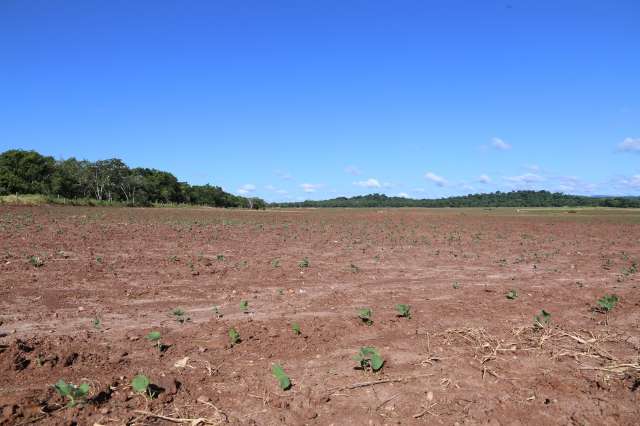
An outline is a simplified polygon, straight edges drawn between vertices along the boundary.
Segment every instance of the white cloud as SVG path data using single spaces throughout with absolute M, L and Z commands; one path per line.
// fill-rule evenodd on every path
M 244 195 L 248 194 L 256 190 L 256 186 L 252 184 L 246 184 L 237 190 L 237 191 L 239 194 Z
M 312 193 L 323 186 L 322 184 L 314 184 L 308 183 L 304 183 L 299 186 L 303 189 L 304 192 L 308 193 Z
M 516 176 L 506 177 L 505 179 L 510 182 L 517 183 L 525 183 L 527 184 L 540 182 L 545 180 L 545 178 L 539 175 L 531 173 L 524 173 L 526 174 Z
M 624 141 L 619 144 L 618 147 L 619 150 L 627 152 L 636 152 L 640 153 L 640 138 L 633 138 L 629 137 L 624 139 Z
M 353 183 L 354 185 L 363 187 L 368 188 L 381 188 L 382 186 L 378 180 L 374 178 L 370 178 L 362 181 L 358 181 Z
M 427 172 L 424 176 L 424 178 L 434 183 L 438 186 L 442 187 L 446 185 L 447 183 L 446 179 L 432 172 Z
M 496 149 L 501 150 L 508 150 L 512 148 L 512 146 L 508 143 L 501 139 L 497 137 L 493 137 L 491 141 L 491 146 Z
M 633 189 L 640 189 L 640 174 L 636 174 L 628 178 L 624 178 L 619 182 L 623 185 Z
M 404 192 L 401 192 L 397 194 L 398 197 L 409 198 L 409 195 L 408 194 Z
M 487 175 L 485 174 L 479 175 L 478 182 L 485 184 L 487 184 L 491 182 L 491 178 Z
M 354 176 L 360 175 L 362 173 L 358 167 L 352 165 L 348 165 L 350 166 L 345 167 L 344 171 L 349 174 L 353 175 Z
M 275 190 L 276 193 L 282 195 L 288 194 L 288 191 L 287 191 L 283 189 L 282 189 Z

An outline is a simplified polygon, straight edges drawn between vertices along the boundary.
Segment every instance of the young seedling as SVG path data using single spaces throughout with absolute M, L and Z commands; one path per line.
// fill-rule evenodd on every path
M 375 372 L 379 371 L 384 365 L 384 360 L 378 352 L 374 347 L 362 347 L 358 353 L 353 359 L 359 362 L 359 367 L 364 370 L 371 370 Z
M 303 260 L 300 261 L 298 265 L 301 268 L 308 268 L 310 265 L 310 263 L 307 257 L 304 257 Z
M 246 300 L 242 300 L 240 303 L 240 308 L 242 312 L 247 313 L 248 313 L 248 301 Z
M 513 300 L 517 298 L 518 297 L 518 293 L 517 290 L 513 289 L 506 294 L 506 298 L 510 300 Z
M 369 308 L 362 308 L 358 310 L 358 316 L 364 323 L 368 325 L 372 325 L 373 324 L 372 315 L 372 310 Z
M 101 327 L 101 322 L 100 318 L 96 317 L 93 321 L 92 323 L 94 328 L 96 329 L 100 329 Z
M 459 289 L 460 287 L 459 283 L 457 282 L 458 281 L 454 282 L 452 286 L 454 290 L 455 289 Z
M 613 294 L 609 295 L 606 295 L 601 298 L 597 301 L 599 307 L 603 312 L 608 313 L 617 305 L 618 301 L 619 300 L 617 296 Z
M 397 304 L 395 307 L 398 312 L 397 316 L 406 318 L 410 319 L 411 318 L 411 314 L 410 312 L 411 308 L 409 305 L 403 304 Z
M 534 316 L 534 328 L 540 329 L 544 328 L 548 325 L 551 320 L 551 314 L 546 311 L 543 309 L 538 315 Z
M 225 256 L 222 254 L 218 254 L 216 257 L 217 260 L 219 261 L 223 261 L 225 260 Z
M 271 262 L 271 266 L 274 268 L 279 268 L 280 266 L 280 260 L 278 259 L 273 259 Z
M 151 342 L 155 342 L 157 348 L 159 352 L 162 352 L 161 333 L 158 331 L 152 331 L 146 336 L 144 337 Z
M 284 295 L 284 289 L 278 289 L 277 292 L 278 295 L 280 296 Z
M 212 309 L 213 312 L 217 320 L 223 318 L 223 315 L 217 306 L 214 306 Z
M 38 256 L 31 256 L 29 259 L 30 264 L 35 267 L 37 268 L 42 266 L 44 265 L 44 261 Z
M 300 326 L 298 323 L 293 323 L 292 326 L 292 331 L 293 331 L 295 335 L 301 335 L 301 331 Z
M 191 319 L 187 315 L 186 317 L 186 313 L 183 309 L 179 308 L 174 308 L 171 313 L 175 317 L 176 321 L 182 324 L 183 324 Z
M 350 269 L 351 267 L 351 272 L 354 273 L 358 273 L 360 270 L 360 268 L 356 265 L 352 263 L 351 262 Z
M 67 407 L 74 407 L 85 399 L 88 394 L 90 387 L 88 383 L 82 383 L 81 385 L 77 386 L 71 383 L 67 383 L 61 378 L 54 386 L 54 388 L 60 396 L 65 397 L 68 399 Z
M 139 374 L 132 379 L 131 384 L 132 388 L 135 393 L 142 394 L 147 394 L 149 389 L 150 381 L 148 377 L 144 375 Z
M 236 344 L 240 343 L 241 341 L 240 335 L 236 329 L 232 327 L 232 328 L 229 329 L 228 333 L 230 341 L 231 346 L 233 346 Z
M 274 364 L 272 367 L 272 372 L 276 379 L 278 380 L 280 388 L 285 391 L 291 388 L 292 384 L 290 379 L 284 371 L 280 364 Z

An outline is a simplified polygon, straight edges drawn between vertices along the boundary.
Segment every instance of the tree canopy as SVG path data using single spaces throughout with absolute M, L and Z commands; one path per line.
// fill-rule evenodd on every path
M 546 191 L 523 191 L 499 192 L 475 194 L 436 199 L 413 199 L 401 197 L 389 197 L 383 194 L 373 194 L 348 198 L 342 197 L 327 200 L 280 203 L 272 203 L 271 207 L 350 207 L 354 208 L 371 207 L 430 207 L 434 208 L 451 207 L 562 207 L 567 206 L 576 207 L 583 206 L 624 207 L 640 207 L 640 197 L 594 197 L 571 195 Z
M 0 195 L 19 194 L 40 194 L 71 199 L 93 199 L 101 201 L 116 201 L 131 205 L 149 205 L 153 203 L 185 203 L 221 207 L 264 208 L 266 204 L 262 199 L 241 197 L 226 192 L 218 186 L 204 185 L 190 185 L 185 182 L 181 182 L 170 172 L 146 168 L 129 168 L 122 160 L 115 158 L 92 162 L 73 158 L 58 161 L 49 156 L 44 156 L 35 151 L 9 150 L 0 154 Z

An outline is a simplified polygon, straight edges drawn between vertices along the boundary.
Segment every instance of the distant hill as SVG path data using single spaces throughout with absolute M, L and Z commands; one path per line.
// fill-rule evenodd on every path
M 426 207 L 434 208 L 453 207 L 592 207 L 640 207 L 640 197 L 594 197 L 562 194 L 545 191 L 522 191 L 502 192 L 498 191 L 493 193 L 484 193 L 435 199 L 415 199 L 400 197 L 390 197 L 383 194 L 374 194 L 350 197 L 340 197 L 328 200 L 278 203 L 271 203 L 270 207 L 284 207 L 288 208 L 303 207 Z

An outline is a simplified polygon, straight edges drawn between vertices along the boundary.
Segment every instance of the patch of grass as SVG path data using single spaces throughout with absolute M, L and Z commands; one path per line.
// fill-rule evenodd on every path
M 151 342 L 154 342 L 159 352 L 162 352 L 163 346 L 161 342 L 161 333 L 158 331 L 151 331 L 145 338 Z
M 240 308 L 242 312 L 247 313 L 248 313 L 248 301 L 246 300 L 241 300 L 240 304 Z
M 183 309 L 179 308 L 174 308 L 171 313 L 180 324 L 184 324 L 185 322 L 190 321 L 190 319 L 187 315 L 186 317 L 186 313 Z
M 599 299 L 597 302 L 598 305 L 601 310 L 606 313 L 612 311 L 617 304 L 619 300 L 618 296 L 614 294 L 610 294 L 612 295 L 606 295 Z

